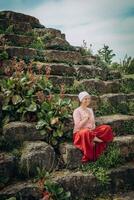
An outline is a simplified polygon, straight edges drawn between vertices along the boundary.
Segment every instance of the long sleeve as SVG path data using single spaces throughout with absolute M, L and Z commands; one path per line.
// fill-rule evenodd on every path
M 80 110 L 74 110 L 73 115 L 74 122 L 75 128 L 79 129 L 83 127 L 83 126 L 86 122 L 82 120 L 81 121 L 81 117 L 79 111 Z
M 84 118 L 85 112 L 79 108 L 78 108 L 74 110 L 73 115 L 74 124 L 74 128 L 73 132 L 80 130 L 82 128 L 86 128 L 86 127 L 90 129 L 94 129 L 96 127 L 95 122 L 94 112 L 93 112 L 92 108 L 89 108 L 89 120 L 85 120 Z
M 92 108 L 90 110 L 91 112 L 91 116 L 92 126 L 93 130 L 96 126 L 95 123 L 95 118 L 94 113 Z

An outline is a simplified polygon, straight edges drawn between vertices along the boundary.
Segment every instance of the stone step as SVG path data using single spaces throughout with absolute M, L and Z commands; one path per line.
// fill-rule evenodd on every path
M 33 42 L 34 38 L 30 36 L 22 35 L 15 34 L 11 33 L 13 34 L 0 34 L 0 43 L 1 47 L 3 45 L 3 41 L 5 40 L 4 44 L 8 44 L 6 45 L 10 46 L 23 47 L 27 47 L 28 46 Z
M 97 125 L 105 124 L 112 125 L 110 126 L 114 129 L 113 130 L 117 136 L 129 134 L 131 135 L 134 134 L 134 115 L 130 115 L 116 114 L 111 114 L 113 115 L 109 115 L 98 117 L 95 118 L 96 124 Z M 70 135 L 72 135 L 74 123 L 73 121 L 73 117 L 70 117 L 69 121 L 65 124 L 65 133 L 67 133 L 67 135 L 70 139 Z
M 85 79 L 84 79 L 80 82 L 80 86 L 82 86 L 86 91 L 90 93 L 92 92 L 101 94 L 110 93 L 118 93 L 120 90 L 120 81 L 118 80 L 109 81 L 105 81 L 94 79 L 89 79 L 91 80 Z
M 0 35 L 0 41 L 1 39 L 0 45 L 3 45 L 2 42 L 3 41 L 5 40 L 4 44 L 8 45 L 8 46 L 25 47 L 29 48 L 32 47 L 36 49 L 49 49 L 62 50 L 66 50 L 75 51 L 75 47 L 71 46 L 66 40 L 58 37 L 56 37 L 49 39 L 45 39 L 45 36 L 41 38 L 40 38 L 42 42 L 42 46 L 40 47 L 37 46 L 37 42 L 38 36 L 23 35 L 13 34 L 15 33 L 7 34 L 5 33 Z
M 9 58 L 11 58 L 15 57 L 23 59 L 25 57 L 30 57 L 28 58 L 32 59 L 37 56 L 37 50 L 36 50 L 32 48 L 15 47 L 15 46 L 13 47 L 7 46 L 6 49 L 5 49 L 9 56 Z M 3 46 L 0 46 L 0 51 L 3 51 Z
M 108 72 L 105 72 L 100 68 L 96 66 L 88 65 L 71 65 L 64 63 L 48 63 L 38 62 L 34 61 L 32 67 L 33 65 L 33 69 L 36 74 L 40 73 L 45 75 L 46 71 L 45 69 L 47 65 L 48 66 L 52 69 L 51 70 L 50 74 L 53 75 L 57 75 L 69 77 L 70 76 L 74 76 L 77 80 L 81 80 L 81 79 L 86 77 L 87 78 L 95 78 L 96 76 L 102 78 L 100 79 L 105 79 L 107 75 Z M 4 73 L 4 69 L 8 66 L 13 67 L 12 64 L 13 63 L 9 60 L 5 61 L 3 61 L 3 75 Z M 27 65 L 25 63 L 25 69 L 27 69 Z M 27 38 L 27 36 L 23 36 L 26 38 Z M 2 74 L 2 71 L 1 72 Z
M 44 55 L 48 63 L 49 62 L 58 62 L 58 63 L 62 62 L 74 64 L 81 64 L 82 62 L 82 57 L 80 53 L 75 51 L 66 51 L 50 50 L 46 50 L 43 55 Z
M 107 105 L 107 103 L 111 105 L 112 107 L 116 108 L 120 105 L 118 104 L 132 102 L 134 101 L 134 93 L 127 94 L 123 93 L 108 93 L 103 95 L 98 96 L 92 95 L 91 96 L 92 101 L 91 102 L 91 107 L 95 110 L 93 111 L 99 110 L 99 109 L 101 105 L 106 103 Z M 64 97 L 72 100 L 72 101 L 75 105 L 76 107 L 80 105 L 79 104 L 78 93 L 77 95 L 75 94 L 65 94 Z
M 107 200 L 110 200 L 111 196 L 113 199 L 111 200 L 130 200 L 134 199 L 134 191 L 130 191 L 132 190 L 129 191 L 120 193 L 118 193 L 114 195 L 109 195 L 107 196 Z M 95 200 L 100 200 L 98 198 Z
M 80 167 L 81 166 L 82 152 L 71 143 L 64 142 L 66 143 L 60 143 L 60 148 L 61 157 L 64 163 L 66 169 L 75 169 Z M 122 157 L 127 159 L 131 158 L 131 155 L 134 155 L 134 135 L 128 135 L 126 136 L 119 136 L 115 137 L 113 143 L 117 146 L 119 147 L 120 151 Z
M 53 172 L 52 176 L 52 180 L 54 181 L 64 188 L 65 191 L 70 191 L 71 193 L 71 200 L 91 198 L 94 199 L 98 196 L 99 196 L 104 192 L 109 196 L 118 196 L 119 198 L 119 193 L 123 192 L 125 197 L 125 191 L 133 191 L 134 187 L 134 163 L 130 161 L 130 163 L 125 164 L 114 169 L 109 170 L 110 182 L 107 188 L 103 187 L 102 186 L 92 173 L 88 172 L 84 172 L 80 171 L 74 172 L 68 170 L 64 171 L 59 171 Z M 24 181 L 14 182 L 9 185 L 1 190 L 0 193 L 0 200 L 4 200 L 11 197 L 17 197 L 17 198 L 21 196 L 21 199 L 26 200 L 30 199 L 37 200 L 41 198 L 42 196 L 41 192 L 38 187 L 38 185 L 31 180 L 27 180 L 29 181 Z M 127 196 L 130 194 L 131 197 L 133 197 L 132 192 L 129 192 Z M 124 200 L 129 200 L 128 198 Z M 125 199 L 120 199 L 123 200 Z
M 33 62 L 33 67 L 38 69 L 39 66 L 41 69 L 41 73 L 44 74 L 45 72 L 45 66 L 49 66 L 51 69 L 50 75 L 57 75 L 69 77 L 70 76 L 74 76 L 79 80 L 86 77 L 90 79 L 91 78 L 95 78 L 97 76 L 103 78 L 104 76 L 104 79 L 106 75 L 102 69 L 96 66 L 88 65 L 82 65 L 84 64 L 78 65 L 71 65 L 63 63 L 47 63 L 37 62 Z
M 31 141 L 43 140 L 44 138 L 44 136 L 40 134 L 38 130 L 36 129 L 35 124 L 36 123 L 21 122 L 17 121 L 15 122 L 11 122 L 7 124 L 3 127 L 3 135 L 7 141 L 10 141 L 10 143 L 19 142 L 23 143 L 23 141 L 28 141 L 33 140 Z
M 15 143 L 16 145 L 21 143 L 24 141 L 31 141 L 46 140 L 45 132 L 43 135 L 43 129 L 42 131 L 38 130 L 36 130 L 35 123 L 21 122 L 11 122 L 9 123 L 3 127 L 3 131 L 2 135 L 6 140 L 10 141 L 11 144 Z M 128 134 L 132 135 L 134 132 L 134 116 L 126 115 L 119 115 L 115 114 L 117 115 L 110 115 L 96 118 L 96 124 L 110 124 L 117 135 L 124 135 Z M 73 120 L 71 117 L 69 122 L 65 122 L 65 136 L 72 140 L 73 128 Z
M 1 190 L 0 193 L 0 198 L 1 200 L 5 200 L 12 197 L 16 197 L 18 199 L 28 200 L 30 199 L 35 200 L 39 200 L 42 196 L 41 192 L 38 187 L 36 183 L 32 183 L 34 182 L 30 180 L 26 181 L 24 181 L 14 182 L 9 185 Z
M 46 28 L 35 28 L 33 29 L 36 34 L 37 32 L 37 35 L 41 37 L 45 35 L 48 35 L 52 38 L 57 37 L 65 40 L 66 38 L 65 39 L 65 34 L 63 33 L 60 32 L 62 31 L 52 28 L 48 28 L 44 27 Z
M 61 62 L 75 64 L 81 64 L 82 62 L 82 57 L 80 53 L 76 51 L 69 51 L 51 50 L 41 50 L 43 51 L 36 50 L 32 48 L 27 48 L 11 46 L 4 47 L 7 52 L 9 56 L 9 58 L 16 57 L 20 58 L 29 57 L 31 59 L 37 59 L 37 55 L 39 60 L 40 57 L 43 57 L 44 61 L 50 62 L 54 62 L 61 63 Z M 0 51 L 4 50 L 3 49 L 3 46 L 0 46 Z
M 4 185 L 5 185 L 12 180 L 12 179 L 14 175 L 14 166 L 15 168 L 14 156 L 9 154 L 10 153 L 0 152 L 0 189 L 4 187 Z
M 35 123 L 21 122 L 11 122 L 9 123 L 3 127 L 3 135 L 5 139 L 11 143 L 14 143 L 14 141 L 16 145 L 19 143 L 23 143 L 23 141 L 32 141 L 45 140 L 45 133 L 43 136 L 43 132 L 41 135 L 40 133 L 37 129 L 36 131 Z M 117 115 L 111 115 L 107 116 L 99 117 L 96 118 L 96 124 L 110 124 L 113 128 L 114 132 L 115 130 L 116 135 L 126 135 L 127 133 L 131 135 L 134 133 L 134 116 L 126 115 L 119 115 L 115 114 Z M 73 128 L 73 120 L 72 116 L 69 120 L 69 122 L 65 122 L 65 128 L 64 130 L 68 137 L 70 138 L 70 134 L 72 140 Z
M 102 124 L 106 124 L 111 125 L 117 136 L 118 135 L 123 135 L 130 134 L 134 134 L 134 116 L 130 115 L 129 115 L 116 114 L 112 115 L 97 117 L 96 120 L 96 124 L 98 125 Z
M 106 194 L 112 193 L 112 194 L 130 189 L 133 190 L 134 188 L 134 162 L 132 162 L 123 165 L 114 169 L 109 170 L 109 175 L 111 179 L 109 184 L 104 187 L 100 184 L 96 178 L 89 172 L 85 172 L 85 173 L 81 171 L 74 172 L 66 171 L 56 172 L 52 175 L 54 176 L 53 180 L 55 181 L 63 187 L 65 191 L 70 191 L 71 193 L 71 199 L 87 199 L 90 197 L 94 196 L 98 196 L 103 192 L 108 193 Z

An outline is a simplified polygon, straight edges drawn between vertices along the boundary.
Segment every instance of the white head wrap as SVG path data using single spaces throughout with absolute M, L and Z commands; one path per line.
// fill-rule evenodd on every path
M 90 97 L 89 93 L 85 92 L 87 91 L 83 91 L 79 93 L 78 97 L 81 103 L 82 99 L 86 96 L 89 96 Z

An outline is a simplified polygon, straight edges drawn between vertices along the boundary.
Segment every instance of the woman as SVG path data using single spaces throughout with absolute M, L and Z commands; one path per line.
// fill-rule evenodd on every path
M 107 143 L 112 141 L 114 137 L 111 126 L 107 125 L 100 125 L 96 127 L 95 122 L 94 114 L 92 108 L 87 107 L 90 105 L 91 101 L 91 96 L 85 91 L 81 92 L 80 92 L 78 96 L 80 102 L 80 106 L 76 108 L 73 112 L 74 127 L 73 132 L 73 141 L 75 146 L 80 149 L 83 153 L 82 161 L 83 163 L 89 161 L 96 161 L 102 153 L 103 153 L 107 146 Z

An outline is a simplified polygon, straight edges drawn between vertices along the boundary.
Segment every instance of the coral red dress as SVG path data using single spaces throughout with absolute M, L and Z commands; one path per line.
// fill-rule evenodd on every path
M 73 115 L 74 122 L 73 137 L 73 142 L 76 147 L 80 149 L 83 153 L 82 162 L 92 161 L 96 161 L 106 148 L 108 143 L 113 141 L 114 135 L 111 126 L 107 125 L 100 125 L 96 127 L 95 124 L 95 119 L 94 114 L 92 108 L 87 108 L 86 111 L 80 106 L 74 110 Z M 81 120 L 82 120 L 85 114 L 85 112 L 87 113 L 88 111 L 90 118 L 86 123 L 82 124 Z M 100 143 L 96 142 L 94 144 L 93 140 L 95 136 L 102 140 L 103 142 Z

